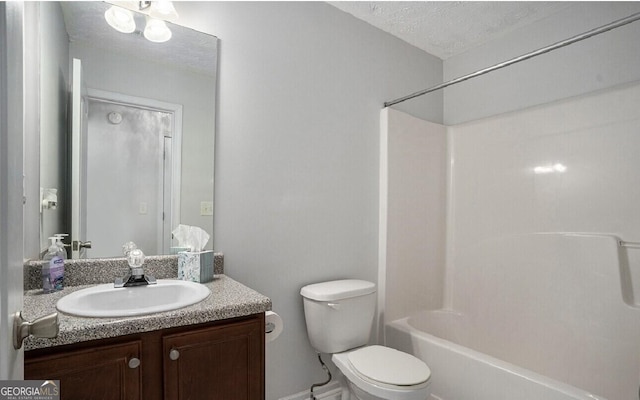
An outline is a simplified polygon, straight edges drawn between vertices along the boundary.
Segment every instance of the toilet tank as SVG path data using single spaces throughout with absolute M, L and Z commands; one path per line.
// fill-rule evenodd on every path
M 376 303 L 375 284 L 367 281 L 350 279 L 311 284 L 302 288 L 300 293 L 303 297 L 304 310 L 308 336 L 312 345 L 316 351 L 323 353 L 337 353 L 368 344 L 372 327 Z

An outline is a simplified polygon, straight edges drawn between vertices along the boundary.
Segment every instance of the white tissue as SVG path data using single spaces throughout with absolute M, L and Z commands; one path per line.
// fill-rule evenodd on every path
M 265 341 L 270 342 L 274 340 L 279 337 L 283 330 L 283 321 L 281 317 L 276 313 L 272 311 L 265 311 Z
M 203 250 L 207 243 L 210 236 L 202 229 L 198 227 L 180 224 L 177 228 L 172 231 L 173 236 L 178 242 L 179 247 L 189 248 L 193 252 L 198 252 Z

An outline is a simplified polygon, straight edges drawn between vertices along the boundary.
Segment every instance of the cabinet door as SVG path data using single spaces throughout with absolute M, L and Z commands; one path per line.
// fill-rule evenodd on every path
M 141 366 L 138 366 L 141 352 L 141 341 L 134 341 L 121 344 L 110 345 L 80 350 L 65 351 L 58 354 L 48 355 L 25 359 L 25 379 L 41 380 L 60 380 L 61 400 L 129 400 L 142 399 Z
M 260 314 L 249 320 L 163 336 L 165 400 L 264 400 L 264 314 Z

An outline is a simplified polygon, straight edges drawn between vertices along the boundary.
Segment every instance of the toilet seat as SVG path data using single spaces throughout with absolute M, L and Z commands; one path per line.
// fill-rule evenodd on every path
M 356 372 L 366 379 L 386 385 L 399 386 L 416 386 L 429 380 L 431 372 L 428 366 L 422 361 L 412 355 L 387 347 L 376 345 L 359 348 L 348 353 L 347 357 Z
M 425 400 L 428 395 L 431 372 L 427 365 L 412 355 L 400 352 L 396 350 L 382 346 L 366 346 L 354 350 L 333 354 L 332 359 L 334 363 L 350 383 L 364 391 L 381 399 L 406 400 Z M 407 374 L 412 377 L 408 380 L 399 375 L 410 370 L 420 364 L 416 369 L 423 371 L 419 375 Z M 421 382 L 411 385 L 392 384 L 388 381 L 398 381 L 402 382 L 415 381 Z M 389 362 L 388 355 L 406 361 L 409 366 L 397 361 L 393 363 Z M 369 360 L 379 360 L 370 364 L 378 364 L 379 368 L 370 370 L 366 366 Z M 392 371 L 393 367 L 398 373 L 394 376 Z M 349 358 L 353 358 L 358 368 L 353 363 Z M 353 353 L 357 353 L 353 357 L 349 357 Z M 388 375 L 384 372 L 385 368 L 389 373 Z

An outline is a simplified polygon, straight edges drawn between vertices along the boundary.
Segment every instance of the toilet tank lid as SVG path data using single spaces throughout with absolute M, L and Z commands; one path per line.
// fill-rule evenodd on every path
M 352 279 L 347 279 L 343 280 L 339 280 L 312 284 L 303 287 L 299 293 L 304 297 L 312 300 L 321 301 L 333 301 L 355 297 L 370 294 L 375 292 L 376 288 L 375 284 L 368 281 Z

